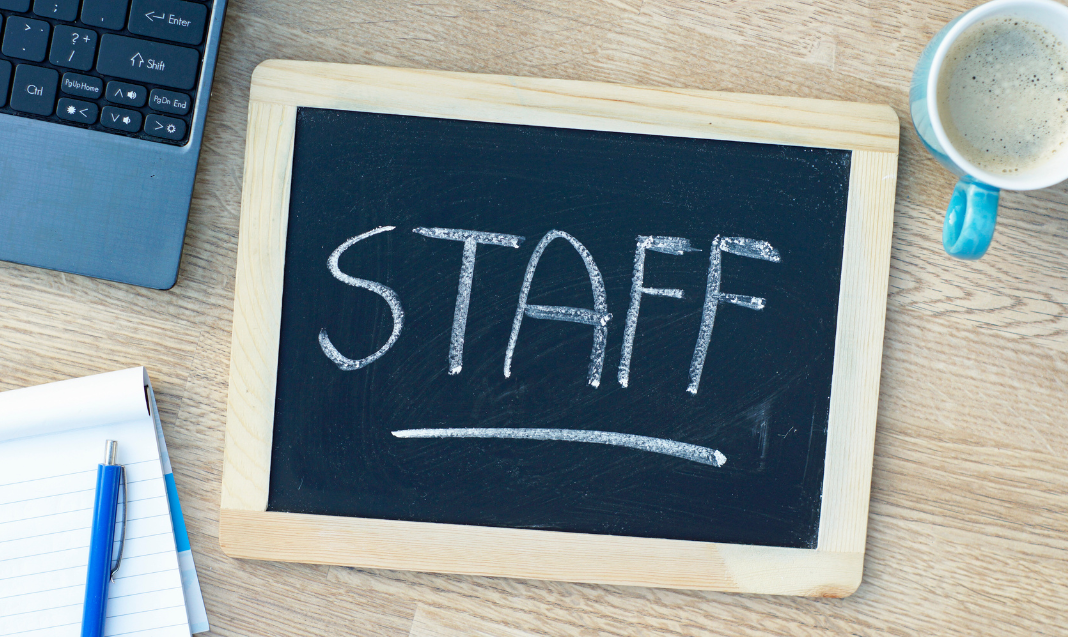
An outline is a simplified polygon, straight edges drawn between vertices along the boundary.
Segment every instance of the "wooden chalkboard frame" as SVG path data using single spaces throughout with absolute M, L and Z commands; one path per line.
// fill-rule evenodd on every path
M 881 365 L 900 124 L 889 106 L 690 90 L 292 61 L 266 61 L 254 71 L 251 88 L 237 270 L 220 525 L 220 547 L 232 557 L 422 571 L 771 594 L 845 597 L 859 586 L 862 575 Z M 802 549 L 284 513 L 267 511 L 293 146 L 297 109 L 302 106 L 479 121 L 852 150 L 852 155 L 822 504 L 817 548 Z

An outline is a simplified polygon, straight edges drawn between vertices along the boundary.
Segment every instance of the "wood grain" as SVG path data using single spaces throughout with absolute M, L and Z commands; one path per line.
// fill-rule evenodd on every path
M 272 421 L 278 364 L 278 348 L 263 345 L 279 339 L 294 132 L 296 108 L 289 106 L 251 102 L 249 108 L 250 127 L 263 131 L 263 135 L 248 135 L 242 208 L 251 212 L 242 216 L 235 290 L 227 423 L 222 495 L 222 507 L 266 511 L 269 478 L 272 429 L 260 426 L 265 421 Z
M 220 519 L 220 539 L 223 551 L 232 557 L 422 571 L 643 586 L 828 597 L 847 597 L 860 583 L 863 552 L 835 552 L 658 539 L 340 517 L 272 512 L 243 511 L 223 508 Z
M 908 121 L 908 78 L 924 44 L 944 23 L 982 0 L 798 0 L 709 3 L 696 0 L 566 0 L 431 3 L 230 0 L 178 285 L 162 293 L 0 262 L 0 390 L 145 364 L 152 376 L 214 635 L 408 636 L 420 611 L 436 611 L 535 635 L 570 636 L 947 635 L 1055 635 L 1063 632 L 1068 586 L 1068 186 L 1031 193 L 1003 193 L 995 244 L 981 262 L 954 262 L 940 249 L 941 218 L 955 179 L 926 154 Z M 250 76 L 261 60 L 282 58 L 575 79 L 891 104 L 901 119 L 902 132 L 864 582 L 853 596 L 841 600 L 744 595 L 448 575 L 240 560 L 221 553 L 218 535 L 237 241 Z
M 850 595 L 861 582 L 874 439 L 897 162 L 898 121 L 890 108 L 861 104 L 622 86 L 610 84 L 272 60 L 259 64 L 252 77 L 227 420 L 220 540 L 223 550 L 232 557 L 612 584 L 706 589 L 755 593 L 840 597 Z M 853 151 L 851 167 L 822 506 L 817 547 L 807 550 L 352 518 L 265 513 L 269 489 L 286 237 L 296 109 L 302 106 L 557 127 L 586 127 L 609 131 L 804 145 L 837 144 Z
M 268 60 L 254 70 L 250 98 L 254 102 L 491 122 L 674 136 L 896 153 L 898 149 L 899 128 L 896 116 L 886 106 L 867 104 L 670 88 L 655 88 L 574 81 L 363 66 Z
M 474 620 L 470 617 L 462 613 L 450 612 L 419 606 L 416 610 L 409 637 L 534 637 L 533 633 L 511 629 L 506 626 L 480 620 Z
M 818 548 L 829 551 L 864 552 L 868 516 L 856 514 L 868 510 L 882 353 L 893 217 L 893 204 L 897 173 L 898 154 L 855 151 L 852 157 L 849 194 L 833 377 Z M 836 352 L 849 352 L 847 357 Z

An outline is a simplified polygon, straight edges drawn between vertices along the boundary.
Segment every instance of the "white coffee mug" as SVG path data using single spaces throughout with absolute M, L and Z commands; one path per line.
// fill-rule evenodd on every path
M 1042 26 L 1064 43 L 1068 43 L 1068 7 L 1052 0 L 995 0 L 966 12 L 945 26 L 925 48 L 914 70 L 910 93 L 911 118 L 922 141 L 936 159 L 960 177 L 949 203 L 943 230 L 943 246 L 950 255 L 966 259 L 978 259 L 987 251 L 994 233 L 1000 190 L 1034 190 L 1048 187 L 1068 179 L 1068 153 L 1064 153 L 1032 169 L 1008 174 L 988 172 L 968 161 L 952 144 L 946 134 L 939 111 L 938 78 L 948 51 L 965 30 L 976 23 L 991 18 L 1009 16 L 1022 18 Z

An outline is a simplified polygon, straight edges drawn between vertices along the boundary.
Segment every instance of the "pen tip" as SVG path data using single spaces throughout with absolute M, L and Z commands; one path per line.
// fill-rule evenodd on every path
M 106 440 L 105 445 L 105 459 L 103 464 L 108 465 L 113 465 L 117 464 L 117 442 L 112 440 Z

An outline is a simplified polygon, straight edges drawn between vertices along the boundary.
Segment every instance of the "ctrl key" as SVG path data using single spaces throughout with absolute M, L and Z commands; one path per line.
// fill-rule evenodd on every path
M 57 71 L 25 64 L 21 64 L 16 67 L 15 71 L 10 103 L 11 108 L 17 111 L 47 116 L 53 113 L 59 76 Z

